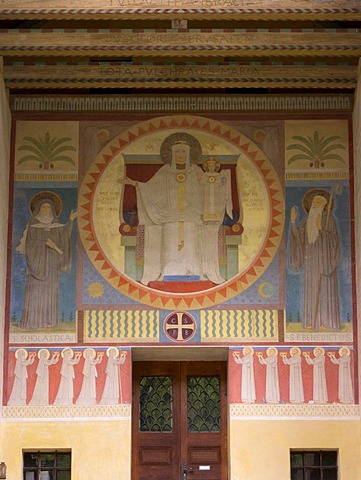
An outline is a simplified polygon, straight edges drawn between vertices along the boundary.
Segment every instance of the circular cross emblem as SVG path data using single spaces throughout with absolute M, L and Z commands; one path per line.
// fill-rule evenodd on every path
M 173 312 L 172 314 L 168 315 L 164 322 L 164 331 L 168 338 L 170 338 L 172 341 L 183 342 L 190 340 L 194 336 L 196 329 L 196 323 L 193 317 L 189 313 L 183 312 Z

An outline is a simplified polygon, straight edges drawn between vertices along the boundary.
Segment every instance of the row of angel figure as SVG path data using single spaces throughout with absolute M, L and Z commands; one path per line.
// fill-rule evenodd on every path
M 57 363 L 62 356 L 62 363 L 60 373 L 60 382 L 53 405 L 63 406 L 75 404 L 80 405 L 92 405 L 97 403 L 96 394 L 97 365 L 103 361 L 104 352 L 97 352 L 92 348 L 86 348 L 83 352 L 75 352 L 69 347 L 51 354 L 48 349 L 43 348 L 37 352 L 29 352 L 23 348 L 16 350 L 15 354 L 16 362 L 14 372 L 14 381 L 8 402 L 8 406 L 41 405 L 49 405 L 49 390 L 50 385 L 49 378 L 49 367 Z M 107 357 L 106 376 L 104 387 L 99 403 L 105 405 L 123 403 L 120 367 L 125 361 L 127 352 L 114 347 L 109 347 L 106 352 Z M 28 373 L 28 366 L 34 363 L 37 355 L 38 359 L 35 386 L 30 400 L 27 403 Z M 74 387 L 75 373 L 74 366 L 80 362 L 82 354 L 84 361 L 82 372 L 82 384 L 79 396 L 74 403 Z
M 284 364 L 289 366 L 289 403 L 301 404 L 305 402 L 302 368 L 303 357 L 307 363 L 313 366 L 313 386 L 311 403 L 324 404 L 328 403 L 328 394 L 325 365 L 326 361 L 325 349 L 319 346 L 314 348 L 312 358 L 309 352 L 302 352 L 298 346 L 290 347 L 289 356 L 286 351 L 280 353 Z M 334 352 L 328 352 L 327 354 L 333 364 L 338 365 L 338 398 L 340 403 L 347 404 L 354 404 L 354 397 L 351 370 L 350 350 L 345 346 L 340 348 L 338 357 Z M 241 393 L 241 399 L 243 403 L 254 403 L 256 399 L 256 387 L 254 371 L 254 350 L 250 345 L 242 349 L 242 355 L 239 350 L 233 352 L 234 361 L 242 366 Z M 278 349 L 270 346 L 266 351 L 266 358 L 261 351 L 256 353 L 259 363 L 266 366 L 266 383 L 265 402 L 272 404 L 281 403 L 278 368 Z

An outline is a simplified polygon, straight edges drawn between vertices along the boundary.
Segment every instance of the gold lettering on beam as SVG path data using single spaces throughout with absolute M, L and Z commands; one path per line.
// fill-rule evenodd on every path
M 22 81 L 52 80 L 57 81 L 73 79 L 77 80 L 93 80 L 116 81 L 133 79 L 151 80 L 180 80 L 191 81 L 211 79 L 224 82 L 230 80 L 260 80 L 264 79 L 273 80 L 281 79 L 287 81 L 304 79 L 323 80 L 347 80 L 355 83 L 357 79 L 357 66 L 335 65 L 323 66 L 277 65 L 273 66 L 263 65 L 146 65 L 115 65 L 81 66 L 68 65 L 67 67 L 50 65 L 46 66 L 24 65 L 20 66 L 4 66 L 4 80 L 10 82 L 15 80 Z
M 284 10 L 291 9 L 314 9 L 318 10 L 331 8 L 349 10 L 361 7 L 358 0 L 349 0 L 342 2 L 339 0 L 306 0 L 84 0 L 48 0 L 45 2 L 42 0 L 17 0 L 15 5 L 13 0 L 0 0 L 0 4 L 1 8 L 10 10 L 29 9 L 34 10 L 39 9 L 43 11 L 45 6 L 47 10 L 58 9 L 99 9 L 103 10 L 109 8 L 114 9 L 188 9 L 192 10 L 197 9 L 270 9 L 275 8 Z
M 35 32 L 0 32 L 0 50 L 4 49 L 8 52 L 20 48 L 23 52 L 27 49 L 43 50 L 57 48 L 57 52 L 62 48 L 67 50 L 92 48 L 95 52 L 98 48 L 103 50 L 108 47 L 116 50 L 123 47 L 151 51 L 158 48 L 191 47 L 205 48 L 210 51 L 215 48 L 220 47 L 230 48 L 251 47 L 255 48 L 259 47 L 264 50 L 275 48 L 286 49 L 290 48 L 303 50 L 315 48 L 326 51 L 333 47 L 339 47 L 346 51 L 361 51 L 361 39 L 360 33 L 328 32 L 237 32 L 233 33 L 221 32 L 204 33 L 195 31 L 185 32 L 173 32 L 169 33 L 155 32 L 146 33 L 133 31 L 131 35 L 127 33 L 106 33 L 100 32 L 96 33 L 79 31 L 75 32 L 58 32 L 54 33 L 33 31 Z

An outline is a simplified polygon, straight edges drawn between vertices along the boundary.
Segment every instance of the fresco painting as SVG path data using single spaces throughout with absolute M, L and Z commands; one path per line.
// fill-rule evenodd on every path
M 24 181 L 48 181 L 55 180 L 56 182 L 77 180 L 78 171 L 79 137 L 78 131 L 79 127 L 78 122 L 68 121 L 22 121 L 17 121 L 15 146 L 14 153 L 15 175 L 15 180 Z
M 318 122 L 292 121 L 286 123 L 285 138 L 288 143 L 286 147 L 286 187 L 287 257 L 286 305 L 287 339 L 301 339 L 306 332 L 334 332 L 335 336 L 319 336 L 319 340 L 326 341 L 337 338 L 342 341 L 352 341 L 352 286 L 351 263 L 352 256 L 350 236 L 349 135 L 347 121 L 323 120 Z
M 114 405 L 131 402 L 131 345 L 228 345 L 229 350 L 230 403 L 300 404 L 355 403 L 356 393 L 353 389 L 353 252 L 351 225 L 352 162 L 349 146 L 349 124 L 347 119 L 269 119 L 255 115 L 250 119 L 235 115 L 135 115 L 69 120 L 17 120 L 14 150 L 14 177 L 11 227 L 11 278 L 8 313 L 9 343 L 7 399 L 10 406 Z
M 70 341 L 74 339 L 76 312 L 75 289 L 68 289 L 69 284 L 75 284 L 76 261 L 75 257 L 76 243 L 76 202 L 76 188 L 66 188 L 62 185 L 51 190 L 48 186 L 18 188 L 14 190 L 14 217 L 12 261 L 13 285 L 11 292 L 11 320 L 10 335 L 13 341 L 21 340 L 23 334 L 30 333 L 38 335 L 41 331 L 45 341 L 49 341 L 49 334 L 61 334 L 61 339 Z M 28 339 L 24 337 L 24 343 L 28 343 Z
M 352 379 L 354 374 L 352 364 L 353 352 L 345 346 L 334 346 L 322 347 L 317 345 L 304 347 L 287 346 L 277 347 L 273 346 L 265 347 L 232 347 L 229 354 L 230 370 L 230 403 L 243 403 L 248 404 L 257 403 L 280 404 L 319 404 L 323 405 L 336 403 L 353 404 L 355 399 Z
M 8 379 L 7 387 L 10 394 L 8 406 L 40 406 L 55 405 L 59 406 L 100 404 L 105 405 L 114 405 L 131 402 L 131 355 L 129 347 L 118 348 L 114 346 L 97 348 L 71 347 L 67 346 L 63 348 L 54 347 L 46 348 L 12 348 L 9 357 L 9 368 L 13 373 Z
M 271 163 L 257 144 L 238 131 L 216 121 L 194 116 L 177 116 L 153 119 L 136 125 L 117 136 L 102 150 L 88 170 L 80 187 L 79 204 L 79 233 L 88 256 L 100 274 L 117 290 L 143 303 L 159 307 L 171 298 L 180 298 L 176 306 L 190 308 L 194 305 L 207 307 L 232 297 L 256 281 L 272 260 L 282 239 L 284 216 L 283 192 L 279 178 Z M 204 189 L 208 175 L 215 182 L 216 176 L 209 175 L 199 166 L 186 161 L 183 170 L 171 165 L 161 163 L 160 156 L 171 159 L 171 144 L 176 138 L 187 139 L 197 145 L 194 159 L 201 165 L 213 157 L 220 163 L 219 172 L 222 190 Z M 209 213 L 203 211 L 204 197 L 210 190 L 213 197 L 211 201 L 220 205 L 219 198 L 224 202 L 216 216 L 223 216 L 223 221 L 206 218 Z M 155 205 L 155 211 L 144 211 L 144 189 L 149 190 L 147 205 Z M 202 292 L 212 290 L 221 293 L 214 298 Z M 162 183 L 167 186 L 165 194 L 159 193 Z M 194 264 L 187 274 L 186 263 Z M 167 221 L 167 214 L 170 219 L 179 219 L 175 222 Z M 187 168 L 191 173 L 187 181 Z M 175 189 L 177 196 L 170 194 Z M 210 274 L 216 282 L 209 280 Z M 135 183 L 139 192 L 135 193 Z

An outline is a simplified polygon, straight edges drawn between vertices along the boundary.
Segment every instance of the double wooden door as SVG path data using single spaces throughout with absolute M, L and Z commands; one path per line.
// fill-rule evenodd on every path
M 134 362 L 133 367 L 132 447 L 132 480 L 227 480 L 227 431 L 226 362 Z

